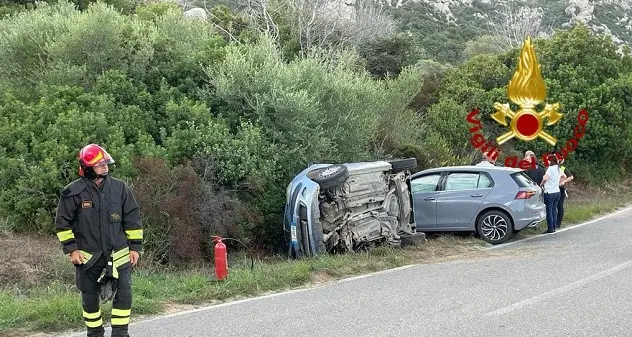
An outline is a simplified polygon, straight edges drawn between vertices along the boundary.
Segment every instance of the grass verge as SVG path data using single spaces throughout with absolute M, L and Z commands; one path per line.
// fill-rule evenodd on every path
M 165 269 L 144 265 L 134 271 L 133 288 L 134 296 L 133 321 L 145 318 L 152 315 L 163 314 L 191 308 L 301 287 L 318 285 L 346 277 L 384 270 L 410 264 L 439 262 L 448 260 L 481 257 L 488 253 L 480 251 L 487 244 L 469 235 L 454 236 L 445 235 L 399 248 L 381 247 L 365 252 L 341 255 L 329 255 L 311 259 L 290 261 L 278 256 L 257 262 L 252 271 L 248 260 L 231 264 L 229 279 L 222 282 L 215 281 L 211 265 L 185 269 Z M 23 273 L 15 283 L 2 279 L 0 290 L 0 336 L 28 336 L 40 331 L 39 336 L 70 329 L 83 329 L 79 292 L 74 286 L 73 268 L 59 254 L 57 241 L 28 238 L 4 237 L 2 242 L 5 254 L 13 254 L 29 239 L 29 250 L 24 254 L 34 256 L 28 263 L 23 261 L 18 268 L 8 271 L 4 266 L 0 273 L 0 279 L 7 273 Z M 622 207 L 632 194 L 632 185 L 628 184 L 615 187 L 603 186 L 597 191 L 580 186 L 570 190 L 566 206 L 564 227 L 585 221 Z M 109 321 L 110 304 L 104 306 L 105 323 Z M 52 260 L 41 260 L 43 255 L 56 257 Z M 542 232 L 528 232 L 519 235 L 532 235 Z M 0 260 L 9 259 L 0 252 Z

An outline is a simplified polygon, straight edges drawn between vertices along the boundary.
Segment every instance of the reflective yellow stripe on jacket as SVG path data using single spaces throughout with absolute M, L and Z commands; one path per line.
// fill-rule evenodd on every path
M 81 250 L 80 249 L 80 254 L 84 257 L 85 261 L 86 262 L 90 260 L 91 258 L 92 260 L 93 255 L 85 251 Z
M 117 278 L 118 280 L 118 268 L 122 266 L 124 264 L 131 261 L 130 258 L 130 254 L 129 247 L 126 247 L 118 251 L 112 253 L 112 263 L 113 267 L 112 269 L 113 277 Z
M 143 238 L 143 230 L 141 229 L 132 229 L 128 230 L 125 230 L 126 235 L 128 240 L 142 240 Z
M 117 268 L 128 262 L 130 262 L 130 252 L 128 247 L 126 247 L 118 251 L 114 252 L 113 252 L 112 256 L 113 264 L 113 268 Z
M 57 236 L 60 242 L 64 243 L 64 242 L 75 239 L 74 232 L 73 234 L 72 230 L 62 230 L 64 231 L 57 232 Z

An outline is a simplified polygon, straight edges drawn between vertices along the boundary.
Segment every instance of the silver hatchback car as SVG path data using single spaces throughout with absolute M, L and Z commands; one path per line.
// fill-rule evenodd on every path
M 537 226 L 546 219 L 546 213 L 542 189 L 531 180 L 522 169 L 506 167 L 466 166 L 453 166 L 429 169 L 413 174 L 410 178 L 410 187 L 412 195 L 414 217 L 417 232 L 464 231 L 474 231 L 484 240 L 492 244 L 504 243 L 520 230 Z

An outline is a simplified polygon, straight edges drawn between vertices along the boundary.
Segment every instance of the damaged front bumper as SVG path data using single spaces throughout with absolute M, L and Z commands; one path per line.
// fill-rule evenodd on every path
M 306 173 L 312 170 L 329 166 L 328 164 L 320 164 L 310 166 L 294 178 L 287 188 L 287 197 L 284 209 L 284 222 L 283 224 L 286 237 L 289 236 L 289 243 L 288 252 L 289 256 L 296 258 L 304 256 L 314 256 L 325 252 L 323 238 L 322 228 L 319 221 L 320 215 L 318 204 L 318 196 L 320 192 L 320 186 L 315 182 L 307 177 Z

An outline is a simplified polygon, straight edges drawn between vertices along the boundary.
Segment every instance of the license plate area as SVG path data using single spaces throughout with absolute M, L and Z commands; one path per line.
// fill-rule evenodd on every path
M 295 244 L 297 243 L 297 235 L 296 224 L 294 223 L 292 223 L 291 228 L 291 242 Z

